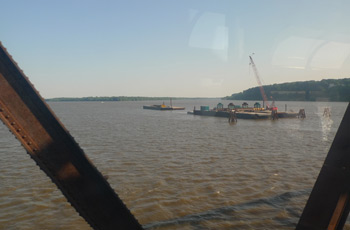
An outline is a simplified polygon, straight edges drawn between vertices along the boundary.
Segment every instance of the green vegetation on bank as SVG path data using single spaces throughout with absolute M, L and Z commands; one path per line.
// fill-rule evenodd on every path
M 46 101 L 57 102 L 61 102 L 80 101 L 103 101 L 105 102 L 110 101 L 145 101 L 160 100 L 169 101 L 170 99 L 174 100 L 187 99 L 198 99 L 196 98 L 184 98 L 158 97 L 136 97 L 118 96 L 115 96 L 111 97 L 83 97 L 79 98 L 75 97 L 64 97 L 56 98 L 46 99 Z
M 277 84 L 263 86 L 265 92 L 269 100 L 284 101 L 350 101 L 350 78 L 343 79 L 326 79 L 319 81 L 310 81 L 296 82 Z M 208 99 L 210 98 L 205 98 L 165 97 L 145 97 L 139 96 L 135 97 L 123 96 L 114 96 L 110 97 L 83 97 L 79 98 L 75 97 L 65 97 L 46 99 L 46 101 L 59 101 L 63 102 L 76 101 L 143 101 L 161 100 L 168 101 L 171 99 L 173 100 L 188 99 Z M 243 92 L 233 94 L 222 99 L 228 100 L 262 100 L 262 98 L 259 87 L 255 87 L 243 91 Z
M 269 85 L 263 86 L 265 93 L 270 101 L 272 99 L 278 101 L 350 101 L 350 78 L 346 78 L 344 79 L 326 79 L 319 81 L 309 81 L 286 83 Z M 261 93 L 259 87 L 255 87 L 243 91 L 243 92 L 233 94 L 230 96 L 225 97 L 222 99 L 233 100 L 262 100 Z

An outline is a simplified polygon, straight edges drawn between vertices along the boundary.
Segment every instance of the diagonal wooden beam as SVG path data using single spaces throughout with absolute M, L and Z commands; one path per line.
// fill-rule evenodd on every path
M 142 229 L 142 227 L 126 207 L 121 200 L 101 174 L 88 159 L 73 138 L 57 118 L 8 53 L 0 42 L 0 118 L 21 143 L 31 157 L 51 179 L 63 193 L 67 199 L 83 218 L 95 229 Z
M 349 213 L 350 207 L 350 142 L 350 102 L 337 132 L 334 140 L 320 172 L 317 180 L 315 184 L 296 228 L 298 230 L 326 230 L 338 230 L 342 229 Z

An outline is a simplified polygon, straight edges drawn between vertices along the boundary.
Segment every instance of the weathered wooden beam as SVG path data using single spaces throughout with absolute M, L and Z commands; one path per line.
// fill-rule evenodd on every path
M 328 154 L 322 167 L 317 180 L 315 184 L 296 228 L 298 230 L 325 230 L 338 230 L 342 229 L 349 213 L 350 207 L 349 199 L 350 195 L 350 105 L 349 103 L 343 119 L 337 132 Z
M 101 174 L 88 159 L 73 138 L 60 122 L 11 57 L 0 42 L 0 118 L 21 143 L 32 158 L 60 189 L 67 199 L 83 218 L 95 229 L 142 229 L 142 227 L 126 207 L 121 200 Z

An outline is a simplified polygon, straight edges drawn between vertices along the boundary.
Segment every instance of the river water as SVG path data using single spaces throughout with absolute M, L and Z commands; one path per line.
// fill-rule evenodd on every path
M 163 111 L 143 110 L 141 105 L 159 104 L 163 101 L 143 102 L 53 102 L 49 105 L 95 165 L 104 175 L 108 175 L 108 181 L 142 225 L 147 229 L 294 229 L 338 128 L 348 103 L 320 102 L 277 102 L 276 104 L 283 112 L 287 103 L 287 109 L 296 111 L 305 107 L 306 119 L 282 119 L 275 121 L 238 120 L 237 124 L 229 124 L 226 118 L 207 117 L 188 115 L 187 112 L 204 104 L 214 108 L 220 99 L 199 99 L 197 100 L 174 100 L 173 105 L 186 107 L 186 111 Z M 11 133 L 1 123 L 0 131 L 0 229 L 78 229 L 91 229 L 66 201 L 61 193 L 44 173 L 38 168 Z M 331 118 L 322 117 L 325 106 L 331 109 Z M 231 101 L 220 101 L 226 105 Z M 237 105 L 242 101 L 232 101 Z M 344 229 L 350 229 L 348 223 Z

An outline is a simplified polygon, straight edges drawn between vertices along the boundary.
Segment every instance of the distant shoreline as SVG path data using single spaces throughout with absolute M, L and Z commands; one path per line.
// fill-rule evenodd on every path
M 320 81 L 305 81 L 286 83 L 267 85 L 263 86 L 267 98 L 272 101 L 327 101 L 342 102 L 346 102 L 350 101 L 350 78 L 346 78 L 342 79 L 324 79 Z M 255 87 L 243 91 L 243 92 L 233 94 L 230 96 L 225 97 L 222 99 L 231 100 L 262 100 L 261 91 L 259 87 Z
M 345 102 L 350 101 L 350 78 L 345 78 L 343 79 L 326 79 L 319 81 L 309 81 L 285 83 L 269 85 L 264 85 L 263 87 L 267 97 L 269 100 L 284 101 L 332 101 Z M 150 101 L 161 100 L 168 101 L 172 100 L 199 99 L 237 100 L 256 100 L 261 101 L 262 99 L 261 92 L 259 87 L 253 87 L 242 92 L 233 94 L 231 96 L 221 97 L 156 97 L 134 96 L 121 96 L 99 97 L 95 96 L 83 97 L 62 97 L 46 99 L 45 100 L 50 102 L 89 101 Z
M 218 98 L 212 97 L 203 97 L 205 98 L 196 97 L 190 98 L 192 97 L 144 97 L 138 96 L 138 97 L 118 96 L 113 96 L 111 97 L 62 97 L 45 99 L 45 101 L 52 102 L 66 102 L 81 101 L 94 102 L 92 101 L 102 102 L 113 101 L 111 102 L 120 101 L 151 101 L 162 100 L 166 101 L 175 100 L 198 99 L 223 99 L 219 97 Z

